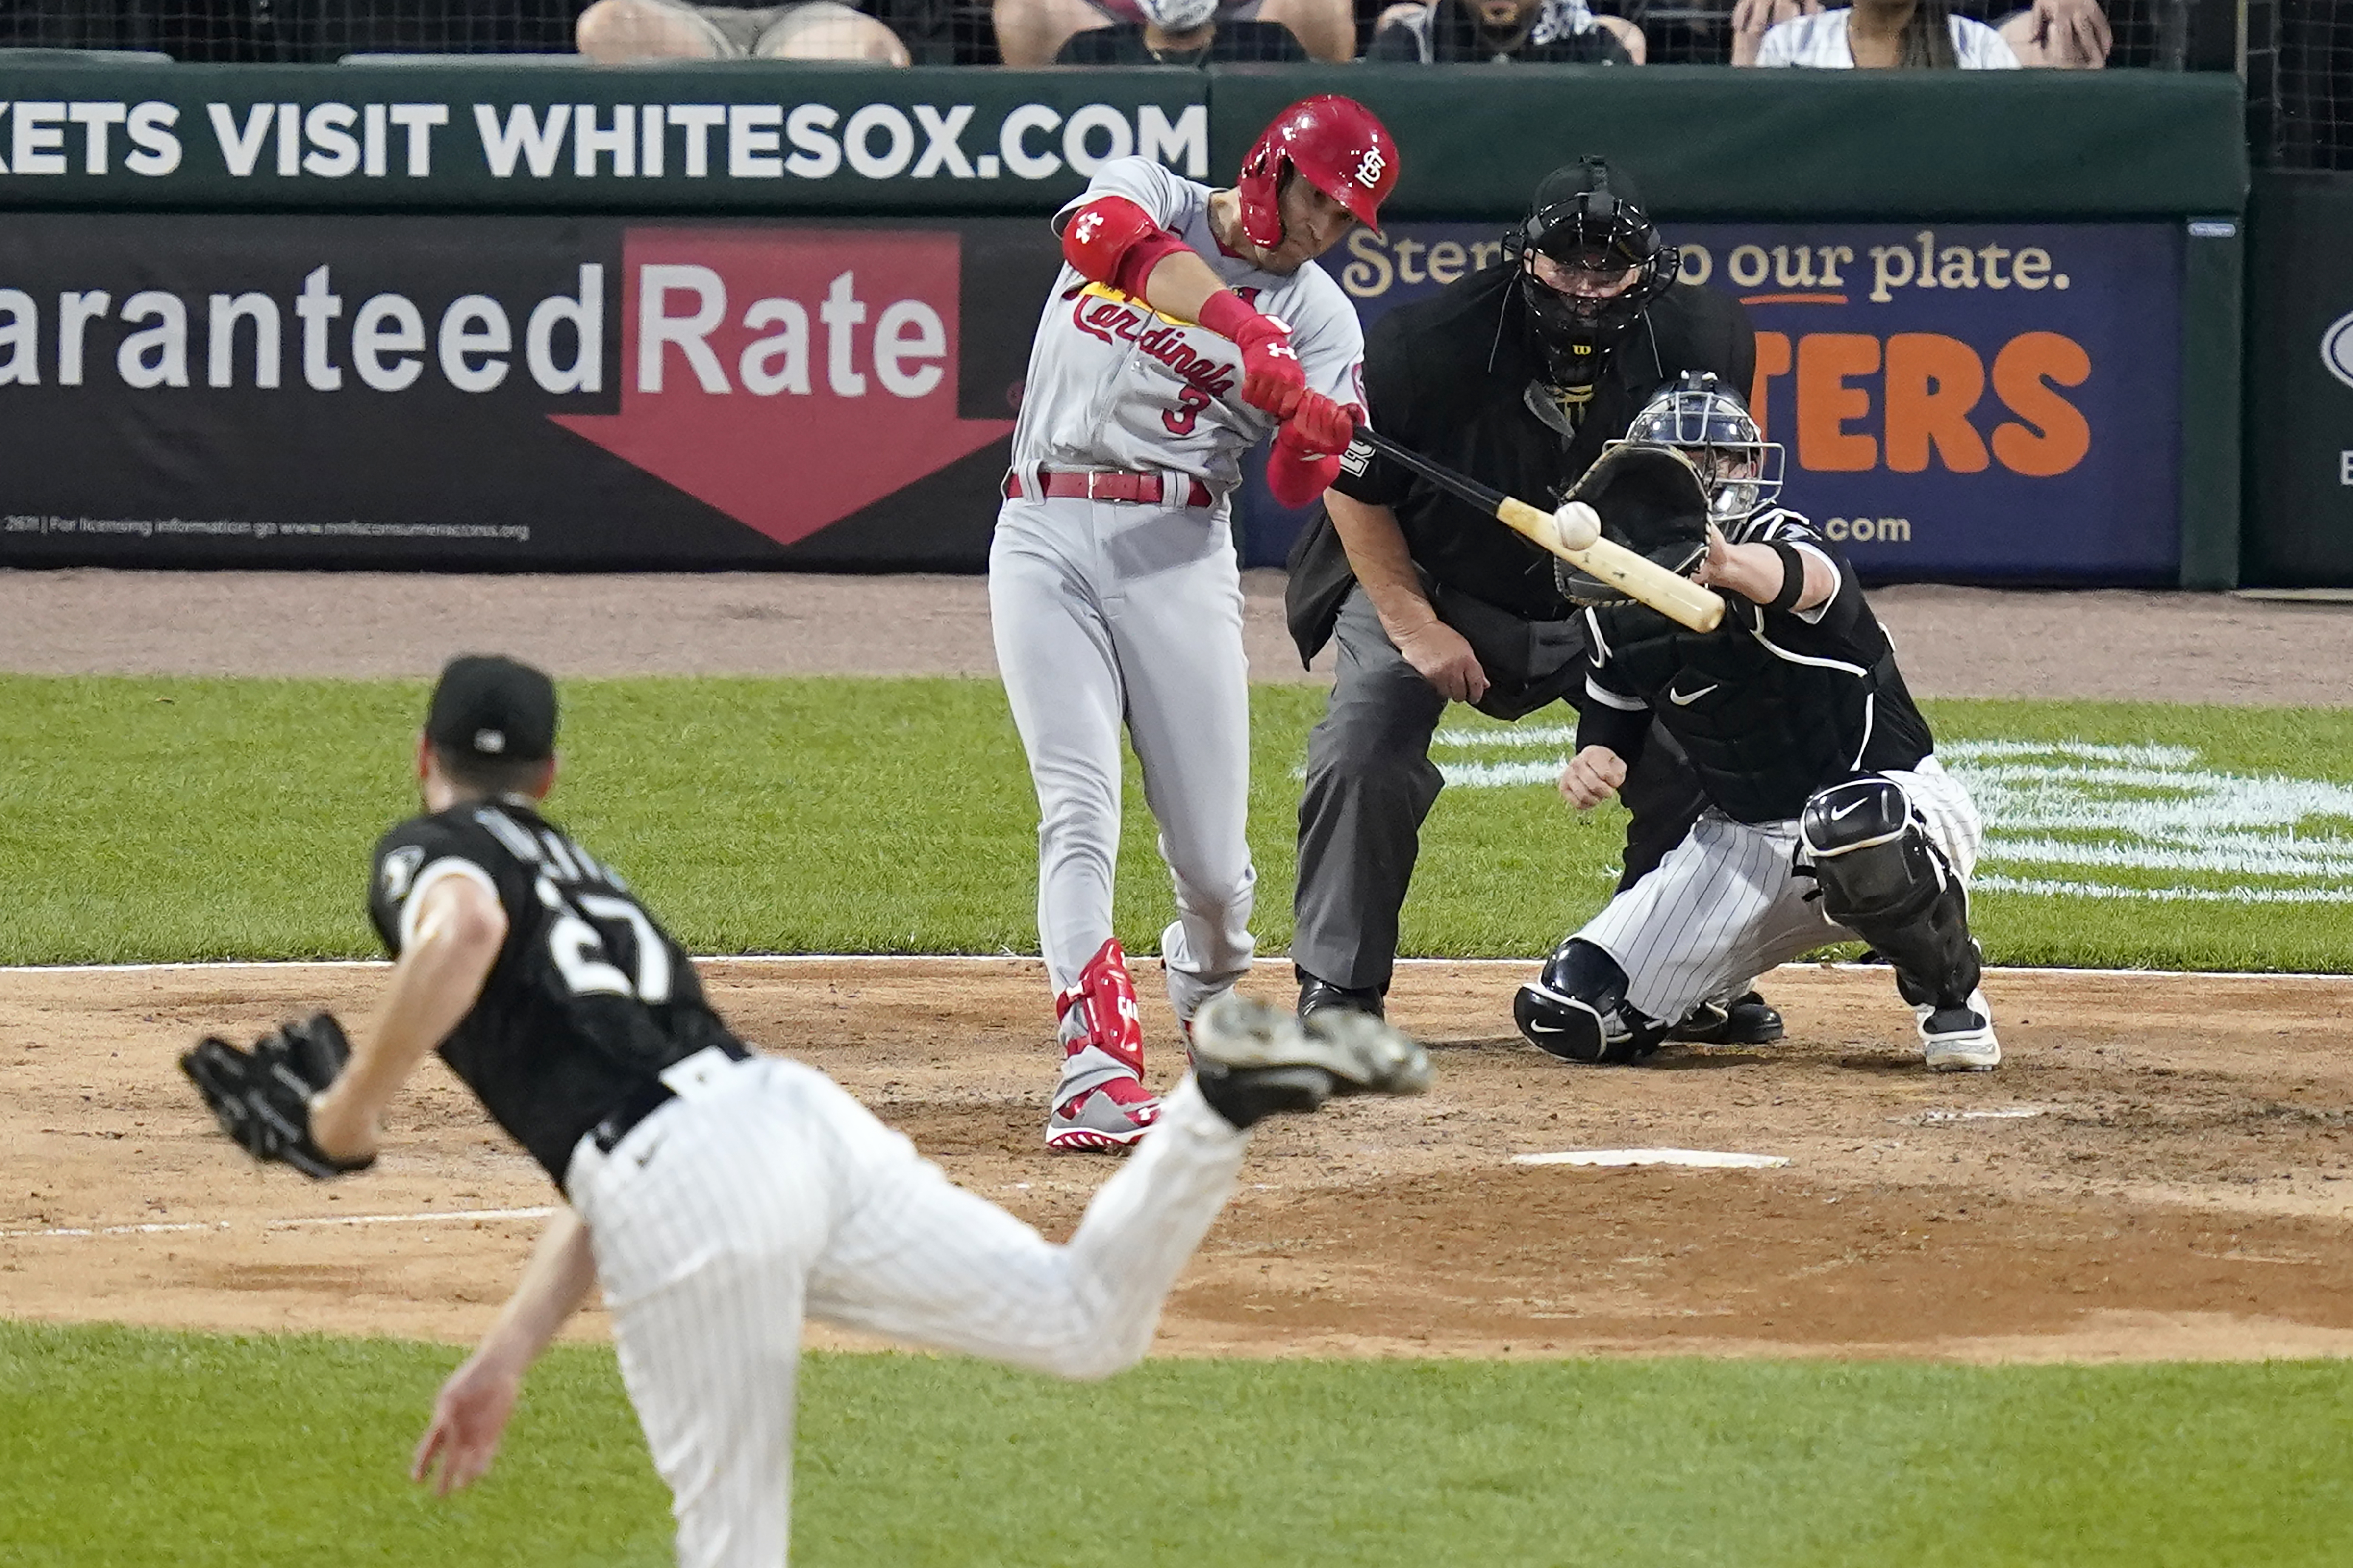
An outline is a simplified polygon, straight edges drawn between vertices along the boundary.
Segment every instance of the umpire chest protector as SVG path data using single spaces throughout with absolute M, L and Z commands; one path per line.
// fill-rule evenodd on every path
M 1684 749 L 1709 800 L 1735 820 L 1757 824 L 1796 818 L 1811 795 L 1827 784 L 1863 769 L 1910 768 L 1928 751 L 1925 729 L 1884 648 L 1869 663 L 1858 662 L 1856 649 L 1828 655 L 1796 647 L 1810 629 L 1799 618 L 1734 598 L 1715 632 L 1695 633 L 1638 604 L 1595 606 L 1586 612 L 1593 654 L 1611 694 L 1589 688 L 1589 694 L 1606 703 L 1617 692 L 1631 693 L 1646 704 Z

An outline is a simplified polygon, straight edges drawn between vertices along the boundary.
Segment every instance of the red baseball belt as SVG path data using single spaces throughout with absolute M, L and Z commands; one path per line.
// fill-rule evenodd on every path
M 1180 504 L 1170 496 L 1172 476 L 1121 470 L 1040 470 L 1039 478 L 1044 498 L 1073 499 L 1163 505 L 1181 504 L 1188 508 L 1208 508 L 1215 505 L 1215 494 L 1198 479 L 1188 480 Z M 1025 499 L 1025 492 L 1018 474 L 1008 473 L 1002 490 L 1007 499 Z

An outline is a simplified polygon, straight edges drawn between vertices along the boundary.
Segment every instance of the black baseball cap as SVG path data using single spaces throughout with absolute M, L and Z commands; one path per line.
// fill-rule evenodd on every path
M 444 668 L 428 706 L 425 734 L 436 749 L 447 754 L 491 762 L 542 762 L 553 757 L 557 723 L 557 701 L 552 679 L 537 668 L 501 656 L 466 655 L 451 659 Z

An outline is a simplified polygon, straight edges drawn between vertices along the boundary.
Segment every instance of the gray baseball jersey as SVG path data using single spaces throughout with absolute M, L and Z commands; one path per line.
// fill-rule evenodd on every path
M 1140 300 L 1086 279 L 1066 264 L 1043 312 L 1031 354 L 1012 452 L 1012 465 L 1171 471 L 1193 476 L 1223 493 L 1240 483 L 1240 455 L 1275 428 L 1273 418 L 1240 402 L 1240 350 L 1219 333 L 1159 314 Z M 1127 157 L 1104 164 L 1086 191 L 1053 220 L 1058 232 L 1079 208 L 1106 194 L 1126 197 L 1196 250 L 1223 282 L 1260 310 L 1287 323 L 1308 388 L 1361 409 L 1363 333 L 1351 302 L 1329 275 L 1311 261 L 1287 278 L 1265 271 L 1224 251 L 1210 229 L 1210 188 L 1178 177 L 1149 160 Z

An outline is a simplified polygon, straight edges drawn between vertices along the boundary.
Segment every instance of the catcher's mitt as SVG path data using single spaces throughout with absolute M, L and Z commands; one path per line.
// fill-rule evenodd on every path
M 1709 510 L 1706 485 L 1687 458 L 1672 447 L 1628 442 L 1608 446 L 1565 499 L 1586 501 L 1599 515 L 1602 535 L 1680 575 L 1689 573 L 1706 555 Z M 1577 605 L 1602 605 L 1628 602 L 1624 591 L 1556 559 L 1556 578 L 1562 595 Z
M 316 1181 L 366 1168 L 375 1158 L 342 1162 L 326 1155 L 311 1138 L 309 1100 L 333 1082 L 350 1056 L 350 1047 L 334 1016 L 322 1011 L 300 1023 L 286 1023 L 246 1050 L 209 1036 L 181 1058 L 180 1066 L 195 1085 L 224 1131 L 260 1161 L 280 1160 Z

